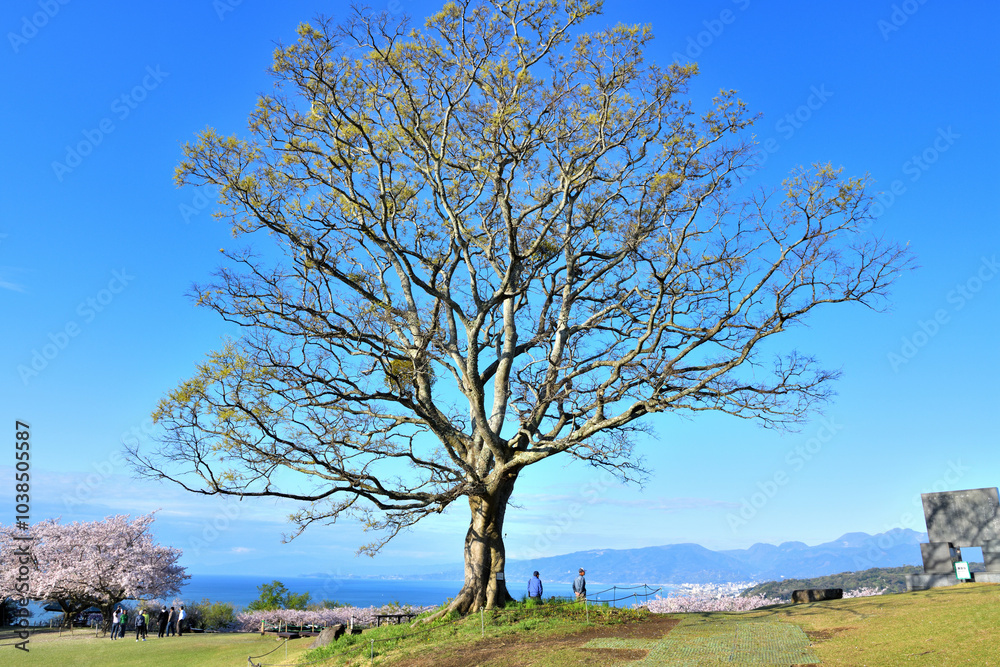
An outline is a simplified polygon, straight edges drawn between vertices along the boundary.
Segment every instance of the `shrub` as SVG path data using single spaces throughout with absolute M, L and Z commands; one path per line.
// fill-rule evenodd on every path
M 247 610 L 252 611 L 265 611 L 283 609 L 290 609 L 305 610 L 309 604 L 310 596 L 308 592 L 300 594 L 293 593 L 287 590 L 283 583 L 274 579 L 271 583 L 258 585 L 259 597 L 248 605 Z
M 324 599 L 320 604 L 321 608 L 326 609 L 334 609 L 349 606 L 334 600 Z
M 207 597 L 200 602 L 191 606 L 187 619 L 190 626 L 206 630 L 227 630 L 237 625 L 237 615 L 233 605 L 226 602 L 211 602 Z

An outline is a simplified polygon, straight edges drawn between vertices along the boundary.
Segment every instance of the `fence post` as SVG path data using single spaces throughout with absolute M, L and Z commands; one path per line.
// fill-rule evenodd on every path
M 587 598 L 586 597 L 584 598 L 585 602 L 586 617 L 586 621 L 589 625 L 589 606 Z
M 371 665 L 375 664 L 374 663 L 374 641 L 372 638 L 370 641 L 370 655 Z
M 485 609 L 481 608 L 481 629 L 482 637 L 485 637 L 484 620 L 484 610 Z

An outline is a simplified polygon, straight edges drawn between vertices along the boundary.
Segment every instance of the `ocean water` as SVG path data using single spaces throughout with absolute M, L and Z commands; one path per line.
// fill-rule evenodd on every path
M 232 575 L 206 575 L 192 574 L 191 578 L 183 588 L 180 597 L 187 602 L 198 602 L 205 598 L 212 601 L 227 602 L 239 607 L 245 607 L 259 596 L 259 586 L 277 579 L 291 592 L 299 594 L 309 592 L 313 603 L 333 599 L 342 604 L 362 607 L 383 605 L 392 602 L 417 606 L 438 605 L 457 594 L 462 586 L 462 581 L 422 581 L 366 579 L 340 579 L 317 577 L 299 577 Z

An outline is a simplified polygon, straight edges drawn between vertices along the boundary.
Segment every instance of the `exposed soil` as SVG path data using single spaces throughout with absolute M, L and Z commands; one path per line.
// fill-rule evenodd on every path
M 820 630 L 806 630 L 805 632 L 810 641 L 814 643 L 822 642 L 830 639 L 843 632 L 856 629 L 852 627 L 836 627 Z
M 647 650 L 581 649 L 583 645 L 594 639 L 611 637 L 625 639 L 658 639 L 670 632 L 679 620 L 652 613 L 645 620 L 615 625 L 593 627 L 576 633 L 558 636 L 550 639 L 540 638 L 530 641 L 515 636 L 482 640 L 464 647 L 452 650 L 448 654 L 407 659 L 406 664 L 413 667 L 469 667 L 487 665 L 494 667 L 531 667 L 534 655 L 547 655 L 554 651 L 577 649 L 581 657 L 573 664 L 594 667 L 602 667 L 612 662 L 637 660 L 645 657 Z

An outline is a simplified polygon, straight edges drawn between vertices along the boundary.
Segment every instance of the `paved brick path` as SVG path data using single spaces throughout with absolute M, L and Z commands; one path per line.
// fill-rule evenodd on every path
M 584 648 L 629 649 L 649 650 L 647 657 L 632 664 L 638 667 L 697 667 L 705 665 L 785 665 L 817 664 L 821 662 L 809 651 L 810 640 L 800 628 L 791 624 L 776 622 L 746 622 L 724 623 L 707 621 L 680 625 L 660 640 L 606 638 L 589 641 Z

